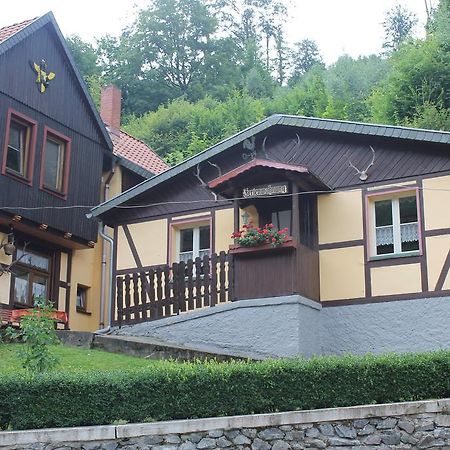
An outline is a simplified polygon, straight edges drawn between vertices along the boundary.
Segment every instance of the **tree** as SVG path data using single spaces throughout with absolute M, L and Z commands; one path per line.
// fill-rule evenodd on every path
M 100 66 L 98 64 L 98 56 L 94 47 L 89 43 L 85 42 L 77 35 L 73 35 L 66 37 L 66 42 L 73 57 L 77 67 L 84 78 L 95 76 L 100 76 L 101 72 Z
M 324 67 L 324 65 L 317 43 L 309 38 L 296 43 L 291 55 L 293 70 L 290 80 L 290 85 L 297 83 L 303 75 L 309 71 L 312 67 L 317 66 Z
M 384 34 L 385 34 L 383 46 L 387 51 L 396 51 L 399 47 L 407 38 L 411 36 L 414 28 L 417 23 L 417 17 L 411 12 L 398 3 L 388 11 L 382 24 L 384 29 Z
M 133 51 L 142 56 L 142 70 L 154 69 L 167 85 L 183 94 L 187 93 L 191 84 L 203 76 L 203 70 L 206 54 L 212 51 L 214 40 L 213 36 L 217 29 L 217 23 L 204 2 L 200 0 L 153 0 L 150 7 L 139 12 L 137 19 L 129 31 L 129 37 Z
M 288 49 L 285 41 L 284 32 L 281 26 L 278 26 L 274 34 L 276 54 L 275 61 L 275 68 L 279 85 L 283 85 L 285 81 L 286 77 L 286 72 L 289 66 L 288 59 Z
M 427 26 L 427 31 L 432 34 L 435 35 L 442 41 L 450 39 L 450 0 L 440 0 L 437 8 L 431 10 Z
M 375 55 L 354 59 L 348 55 L 341 55 L 334 64 L 330 66 L 324 75 L 326 83 L 331 99 L 327 112 L 328 117 L 336 118 L 345 120 L 364 121 L 371 115 L 366 101 L 380 81 L 384 79 L 389 71 L 389 68 L 387 60 Z
M 392 57 L 390 61 L 391 69 L 388 76 L 373 93 L 369 99 L 373 120 L 380 122 L 402 124 L 416 119 L 421 113 L 426 105 L 428 110 L 432 104 L 439 110 L 446 110 L 450 108 L 450 73 L 448 69 L 450 65 L 450 54 L 447 42 L 441 42 L 437 36 L 428 36 L 425 41 L 415 41 L 401 47 Z

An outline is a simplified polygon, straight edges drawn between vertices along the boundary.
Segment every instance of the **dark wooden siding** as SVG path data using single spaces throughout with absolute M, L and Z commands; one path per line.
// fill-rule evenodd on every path
M 123 192 L 135 186 L 145 180 L 145 178 L 123 167 L 122 168 L 122 182 L 121 191 Z
M 84 217 L 90 208 L 100 202 L 102 167 L 105 153 L 109 151 L 88 103 L 64 53 L 63 48 L 50 23 L 0 55 L 0 158 L 2 158 L 6 136 L 6 120 L 8 108 L 12 108 L 37 122 L 37 134 L 35 160 L 31 187 L 4 175 L 0 176 L 0 208 L 38 223 L 43 223 L 63 233 L 69 232 L 75 237 L 85 240 L 96 240 L 97 226 L 95 222 Z M 46 126 L 72 139 L 67 200 L 62 199 L 39 189 L 44 130 Z M 39 62 L 43 59 L 48 63 L 48 70 L 56 74 L 45 93 L 41 94 L 38 90 L 35 81 L 37 76 L 29 63 Z M 23 210 L 17 207 L 62 207 L 84 205 L 84 208 L 60 209 Z
M 388 183 L 405 178 L 450 171 L 450 157 L 448 146 L 421 142 L 406 141 L 323 131 L 305 130 L 290 127 L 276 126 L 257 137 L 257 147 L 261 148 L 262 141 L 267 135 L 266 148 L 270 160 L 306 165 L 311 172 L 331 188 L 335 189 L 361 186 L 383 181 Z M 193 175 L 194 169 L 189 169 L 155 188 L 129 201 L 129 205 L 144 205 L 158 203 L 158 205 L 144 208 L 112 210 L 105 217 L 106 222 L 117 223 L 132 222 L 163 215 L 180 214 L 213 206 L 213 197 L 209 190 L 201 186 L 199 180 Z M 223 174 L 244 163 L 242 145 L 237 145 L 210 160 L 219 165 Z M 372 159 L 371 145 L 375 150 L 375 165 L 370 168 L 368 181 L 363 183 L 349 164 L 350 160 L 360 169 L 366 168 Z M 219 176 L 216 169 L 202 162 L 201 175 L 204 181 L 209 181 Z M 300 137 L 300 145 L 296 149 L 297 133 Z
M 96 226 L 95 222 L 85 217 L 91 206 L 98 204 L 100 200 L 103 155 L 102 147 L 97 143 L 63 126 L 57 122 L 12 100 L 6 96 L 0 93 L 0 158 L 3 157 L 4 145 L 6 137 L 6 116 L 9 106 L 38 121 L 35 162 L 32 187 L 4 175 L 0 175 L 0 209 L 7 210 L 39 223 L 44 223 L 62 232 L 70 232 L 75 236 L 87 240 L 96 240 Z M 49 127 L 71 138 L 72 144 L 67 201 L 39 189 L 44 127 Z M 85 205 L 85 208 L 63 209 L 45 209 L 29 211 L 10 207 L 74 206 L 72 205 Z
M 64 54 L 63 49 L 52 27 L 48 24 L 25 39 L 0 56 L 0 91 L 35 110 L 55 119 L 60 123 L 97 142 L 103 143 L 103 139 L 100 135 L 98 125 L 94 120 L 91 110 Z M 54 72 L 56 76 L 49 84 L 47 91 L 43 94 L 39 93 L 35 81 L 37 75 L 31 67 L 30 62 L 38 63 L 43 59 L 47 62 L 48 70 Z

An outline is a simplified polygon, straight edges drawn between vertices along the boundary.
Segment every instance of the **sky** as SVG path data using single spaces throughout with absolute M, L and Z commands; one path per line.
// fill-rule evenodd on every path
M 287 22 L 287 42 L 292 43 L 307 38 L 313 39 L 317 42 L 326 63 L 331 65 L 343 52 L 355 57 L 381 52 L 383 33 L 382 21 L 386 12 L 396 4 L 397 0 L 291 0 Z M 3 3 L 0 15 L 0 27 L 42 15 L 49 11 L 53 12 L 64 35 L 77 34 L 84 40 L 92 42 L 97 38 L 105 34 L 118 35 L 123 27 L 131 22 L 137 8 L 145 6 L 148 0 L 79 0 L 75 1 L 61 0 L 15 0 Z M 417 35 L 422 35 L 426 15 L 425 11 L 424 0 L 404 0 L 399 2 L 416 14 L 419 20 Z

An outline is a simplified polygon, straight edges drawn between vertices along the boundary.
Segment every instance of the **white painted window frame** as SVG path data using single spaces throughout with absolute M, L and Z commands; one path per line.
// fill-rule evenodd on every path
M 190 227 L 189 226 L 180 228 L 176 230 L 177 236 L 176 260 L 179 262 L 182 260 L 180 255 L 185 254 L 192 253 L 192 260 L 195 260 L 198 256 L 203 257 L 205 253 L 200 253 L 207 251 L 209 256 L 211 253 L 211 227 L 210 223 L 202 224 Z M 181 246 L 181 232 L 187 229 L 193 229 L 193 252 L 180 252 Z M 205 227 L 210 226 L 210 232 L 209 249 L 200 249 L 200 228 Z
M 421 245 L 420 241 L 421 237 L 420 223 L 419 216 L 420 218 L 420 213 L 417 195 L 416 191 L 411 191 L 409 192 L 405 192 L 400 195 L 382 199 L 377 199 L 376 196 L 372 197 L 369 197 L 369 203 L 371 211 L 371 222 L 370 257 L 371 259 L 413 255 L 420 254 L 421 250 Z M 408 197 L 416 197 L 416 206 L 418 221 L 411 223 L 416 223 L 418 227 L 419 243 L 419 250 L 409 251 L 402 251 L 400 214 L 399 199 Z M 376 229 L 382 227 L 376 227 L 376 221 L 375 202 L 389 199 L 391 202 L 394 252 L 386 254 L 377 255 Z

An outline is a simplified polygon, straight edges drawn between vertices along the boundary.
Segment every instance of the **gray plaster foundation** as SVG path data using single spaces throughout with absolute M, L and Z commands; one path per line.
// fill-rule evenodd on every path
M 156 321 L 129 326 L 116 330 L 114 334 L 152 337 L 202 351 L 223 353 L 252 358 L 271 357 L 309 356 L 323 354 L 409 352 L 450 348 L 450 298 L 436 298 L 355 305 L 326 307 L 297 295 L 283 297 L 246 300 L 222 305 Z

